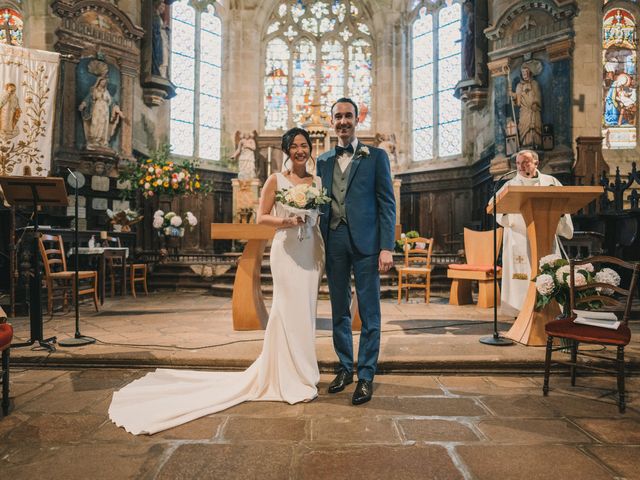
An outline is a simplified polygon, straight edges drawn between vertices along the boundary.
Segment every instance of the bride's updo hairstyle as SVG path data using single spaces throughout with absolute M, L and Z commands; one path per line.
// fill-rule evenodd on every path
M 289 160 L 289 151 L 294 140 L 297 135 L 302 135 L 305 139 L 309 147 L 310 158 L 313 162 L 312 156 L 311 158 L 312 144 L 311 139 L 309 133 L 304 129 L 298 127 L 294 127 L 287 131 L 282 137 L 282 143 L 281 145 L 283 153 L 287 156 L 285 162 Z

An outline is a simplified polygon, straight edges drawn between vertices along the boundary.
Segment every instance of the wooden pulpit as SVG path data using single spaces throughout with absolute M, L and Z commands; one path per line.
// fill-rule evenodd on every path
M 248 240 L 239 261 L 234 282 L 232 298 L 232 314 L 234 330 L 256 330 L 265 329 L 268 321 L 268 315 L 261 289 L 260 275 L 263 256 L 267 242 L 273 238 L 277 228 L 256 224 L 243 224 L 211 223 L 211 239 L 217 239 Z M 354 330 L 360 330 L 361 323 L 356 306 L 352 324 Z
M 540 311 L 535 311 L 536 291 L 534 279 L 539 274 L 539 260 L 553 251 L 555 233 L 562 214 L 573 214 L 603 194 L 603 187 L 585 186 L 507 186 L 496 198 L 497 213 L 521 214 L 524 218 L 530 250 L 531 274 L 528 290 L 520 313 L 505 337 L 526 345 L 541 346 L 546 345 L 545 325 L 559 314 L 557 302 L 552 302 Z M 487 207 L 487 213 L 493 213 L 493 204 Z

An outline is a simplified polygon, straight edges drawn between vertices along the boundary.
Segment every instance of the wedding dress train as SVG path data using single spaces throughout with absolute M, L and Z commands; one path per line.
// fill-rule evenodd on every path
M 231 407 L 245 401 L 283 401 L 291 404 L 316 398 L 319 375 L 315 349 L 315 328 L 317 295 L 324 259 L 323 243 L 318 226 L 313 226 L 304 240 L 298 240 L 298 228 L 278 229 L 271 245 L 270 261 L 273 280 L 273 298 L 262 352 L 255 362 L 244 372 L 214 372 L 159 369 L 115 392 L 109 410 L 110 420 L 133 434 L 152 434 Z M 284 175 L 277 173 L 277 189 L 288 188 L 292 185 Z M 277 203 L 274 208 L 276 216 L 288 217 L 281 204 Z

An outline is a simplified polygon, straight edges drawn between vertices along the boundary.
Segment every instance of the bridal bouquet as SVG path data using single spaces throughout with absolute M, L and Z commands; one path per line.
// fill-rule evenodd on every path
M 568 261 L 557 254 L 552 254 L 541 258 L 539 263 L 540 273 L 535 279 L 537 293 L 535 306 L 536 310 L 543 308 L 550 302 L 555 299 L 565 312 L 569 305 L 569 287 L 570 266 Z M 606 267 L 597 271 L 591 263 L 576 266 L 574 273 L 575 282 L 576 286 L 582 286 L 594 283 L 605 283 L 610 285 L 619 286 L 621 278 L 615 270 Z M 588 289 L 577 292 L 577 298 L 593 295 L 596 290 L 603 295 L 614 295 L 614 290 L 598 287 L 594 289 Z M 585 307 L 597 307 L 597 305 L 585 305 Z
M 326 189 L 319 189 L 314 183 L 310 185 L 302 183 L 289 189 L 277 190 L 275 196 L 277 201 L 281 203 L 286 211 L 293 216 L 299 216 L 305 220 L 305 225 L 298 226 L 298 238 L 300 241 L 310 236 L 310 230 L 316 223 L 319 213 L 318 209 L 320 205 L 330 203 L 331 199 L 326 194 Z

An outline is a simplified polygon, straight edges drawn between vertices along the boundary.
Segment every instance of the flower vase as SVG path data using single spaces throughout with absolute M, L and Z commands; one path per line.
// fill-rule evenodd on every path
M 181 245 L 181 237 L 177 236 L 170 235 L 168 236 L 165 235 L 165 243 L 166 247 L 170 254 L 177 255 Z
M 575 342 L 571 339 L 559 338 L 561 347 L 560 352 L 564 353 L 569 354 L 571 353 L 571 349 Z M 560 307 L 561 313 L 556 319 L 564 319 L 568 318 L 571 314 L 570 310 L 570 306 L 568 302 L 562 303 L 558 303 Z

